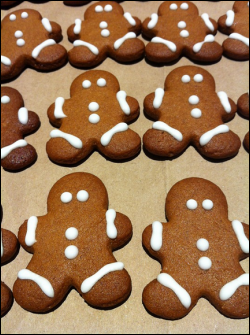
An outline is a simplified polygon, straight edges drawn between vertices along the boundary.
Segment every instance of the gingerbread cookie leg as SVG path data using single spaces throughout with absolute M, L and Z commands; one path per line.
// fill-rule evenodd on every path
M 136 38 L 136 34 L 133 32 L 129 32 L 124 36 L 116 41 L 114 44 L 114 48 L 110 50 L 110 56 L 116 60 L 122 62 L 130 62 L 135 61 L 143 57 L 144 53 L 145 46 L 143 42 L 140 40 Z
M 249 38 L 247 38 L 242 35 L 236 33 L 232 33 L 229 38 L 224 41 L 223 44 L 224 54 L 228 57 L 232 59 L 240 60 L 244 61 L 249 59 Z M 239 54 L 239 50 L 241 50 L 241 54 Z
M 214 36 L 210 34 L 211 35 L 207 35 L 203 41 L 197 41 L 197 43 L 193 44 L 192 47 L 186 47 L 185 50 L 185 55 L 191 59 L 202 62 L 211 62 L 211 61 L 215 62 L 220 60 L 222 55 L 222 47 L 216 41 L 215 43 L 215 38 Z
M 80 40 L 76 40 L 74 43 L 74 48 L 70 50 L 68 54 L 69 60 L 71 64 L 77 67 L 84 68 L 94 67 L 95 66 L 102 62 L 106 57 L 106 53 L 104 48 L 101 49 L 94 45 L 84 42 Z
M 150 61 L 160 63 L 169 62 L 174 61 L 179 59 L 182 53 L 183 48 L 179 45 L 177 45 L 174 43 L 168 40 L 158 37 L 154 37 L 150 43 L 148 43 L 145 50 L 147 59 Z
M 24 69 L 25 65 L 24 58 L 20 57 L 18 57 L 18 66 L 15 64 L 17 63 L 16 59 L 12 59 L 11 57 L 6 57 L 8 56 L 1 55 L 1 79 L 4 81 L 8 79 L 10 78 L 8 77 L 15 77 Z

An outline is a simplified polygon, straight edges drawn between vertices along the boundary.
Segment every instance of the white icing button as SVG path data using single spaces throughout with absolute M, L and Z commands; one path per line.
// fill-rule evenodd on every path
M 102 12 L 103 12 L 103 7 L 99 5 L 95 7 L 95 12 L 99 13 Z
M 63 203 L 67 203 L 71 202 L 73 197 L 72 198 L 72 194 L 68 192 L 64 192 L 61 196 L 61 200 Z
M 178 24 L 178 28 L 183 29 L 185 29 L 187 25 L 185 21 L 180 21 Z
M 204 78 L 203 77 L 201 74 L 198 74 L 194 76 L 194 81 L 198 83 L 202 82 Z
M 11 22 L 12 21 L 15 21 L 16 19 L 16 15 L 12 14 L 11 14 L 9 18 Z
M 184 3 L 179 7 L 184 10 L 188 10 L 189 6 L 187 3 Z
M 25 41 L 22 39 L 18 39 L 16 43 L 18 47 L 19 46 L 24 46 L 25 45 Z
M 199 250 L 204 252 L 208 250 L 209 248 L 209 242 L 205 239 L 201 238 L 203 239 L 199 239 L 197 242 L 197 247 Z
M 190 76 L 186 75 L 185 74 L 182 78 L 182 82 L 185 83 L 189 83 L 191 80 Z
M 99 110 L 99 108 L 100 108 L 98 103 L 94 102 L 91 102 L 88 107 L 91 112 L 95 112 Z
M 113 9 L 114 8 L 110 5 L 106 5 L 104 9 L 106 12 L 111 12 Z
M 193 210 L 197 209 L 198 205 L 197 201 L 193 200 L 195 199 L 191 199 L 187 201 L 186 205 L 188 209 Z
M 27 12 L 23 12 L 21 15 L 21 18 L 28 18 L 28 16 L 29 16 Z
M 198 264 L 201 269 L 206 271 L 210 269 L 212 266 L 212 261 L 207 257 L 203 257 L 199 259 Z
M 105 87 L 107 84 L 106 80 L 102 78 L 100 78 L 99 80 L 98 78 L 97 85 L 100 87 Z
M 107 29 L 103 29 L 101 32 L 101 36 L 104 37 L 109 37 L 110 35 L 110 31 Z
M 90 88 L 91 86 L 91 82 L 89 80 L 85 80 L 85 82 L 84 80 L 82 84 L 83 88 Z
M 100 116 L 97 114 L 91 114 L 89 117 L 89 122 L 93 124 L 96 124 L 100 122 Z
M 101 29 L 104 29 L 108 27 L 108 23 L 106 21 L 102 21 L 99 26 Z
M 200 101 L 198 96 L 194 95 L 189 98 L 189 102 L 191 105 L 195 105 L 199 103 L 199 101 Z
M 78 192 L 77 195 L 77 200 L 81 202 L 86 202 L 89 198 L 89 193 L 87 191 L 83 190 L 82 190 Z
M 23 32 L 19 30 L 17 30 L 14 35 L 16 38 L 21 38 L 23 36 Z
M 2 96 L 1 99 L 1 103 L 6 104 L 10 102 L 10 98 L 7 96 Z
M 189 36 L 189 32 L 187 30 L 183 30 L 180 32 L 180 36 L 185 38 Z
M 68 246 L 65 250 L 65 256 L 69 259 L 71 260 L 72 259 L 76 258 L 79 252 L 77 247 L 72 245 L 73 246 Z
M 206 210 L 212 210 L 214 206 L 214 205 L 212 201 L 207 199 L 208 200 L 204 200 L 202 204 L 202 207 Z
M 201 118 L 202 114 L 202 111 L 200 109 L 196 108 L 191 111 L 191 115 L 193 118 L 197 118 L 195 119 Z
M 72 227 L 70 228 L 68 228 L 65 233 L 65 237 L 69 240 L 75 240 L 78 236 L 78 230 L 76 228 Z
M 170 5 L 170 9 L 173 10 L 177 10 L 178 8 L 177 4 L 174 3 Z

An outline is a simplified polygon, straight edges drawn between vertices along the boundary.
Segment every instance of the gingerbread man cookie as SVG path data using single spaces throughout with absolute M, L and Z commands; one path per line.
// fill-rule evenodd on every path
M 73 42 L 74 48 L 70 50 L 68 55 L 70 63 L 75 66 L 83 68 L 87 68 L 95 66 L 99 64 L 109 56 L 119 62 L 132 62 L 140 59 L 143 57 L 145 47 L 143 42 L 136 37 L 141 31 L 141 21 L 136 17 L 132 17 L 130 13 L 124 13 L 123 8 L 118 3 L 110 1 L 101 1 L 92 5 L 86 10 L 83 21 L 76 19 L 75 24 L 70 26 L 68 30 L 68 36 L 70 41 Z
M 1 27 L 1 80 L 7 80 L 12 79 L 18 75 L 28 66 L 41 71 L 49 71 L 57 69 L 66 63 L 67 59 L 67 52 L 65 48 L 57 43 L 62 39 L 61 28 L 57 23 L 51 22 L 46 18 L 42 18 L 39 12 L 29 9 L 22 9 L 9 14 L 3 19 Z
M 19 2 L 21 1 L 1 1 L 1 8 L 4 7 L 9 7 L 18 3 Z
M 144 21 L 142 30 L 144 35 L 152 41 L 147 45 L 145 50 L 147 59 L 153 62 L 162 63 L 167 63 L 178 59 L 183 55 L 195 61 L 204 62 L 215 62 L 221 59 L 223 51 L 222 47 L 215 41 L 215 37 L 218 27 L 216 21 L 210 18 L 208 14 L 204 13 L 203 15 L 199 16 L 198 8 L 191 2 L 175 1 L 176 2 L 166 1 L 159 7 L 158 14 L 154 13 Z
M 238 103 L 238 111 L 240 115 L 247 119 L 249 119 L 249 92 L 244 94 L 239 98 Z M 244 145 L 248 152 L 249 152 L 249 131 L 245 137 L 244 141 Z
M 244 272 L 238 261 L 248 258 L 249 250 L 249 226 L 237 220 L 230 222 L 228 218 L 228 207 L 226 197 L 217 186 L 209 181 L 198 178 L 189 178 L 177 183 L 168 193 L 166 201 L 166 215 L 169 221 L 168 223 L 155 222 L 146 228 L 143 234 L 143 245 L 150 254 L 161 262 L 162 266 L 161 274 L 143 290 L 143 303 L 150 312 L 160 317 L 173 320 L 186 316 L 195 306 L 201 297 L 207 298 L 223 315 L 233 318 L 247 318 L 249 314 L 249 275 Z
M 249 1 L 236 1 L 233 7 L 233 10 L 229 10 L 226 15 L 222 16 L 218 21 L 219 25 L 219 30 L 223 33 L 230 36 L 224 41 L 223 45 L 224 53 L 226 56 L 235 60 L 249 60 Z
M 146 150 L 155 155 L 169 158 L 177 156 L 182 153 L 189 145 L 193 145 L 204 157 L 215 159 L 224 159 L 233 157 L 237 154 L 241 146 L 240 138 L 234 133 L 224 123 L 229 121 L 236 115 L 237 107 L 233 101 L 229 98 L 225 92 L 215 93 L 215 82 L 213 77 L 205 70 L 199 67 L 191 66 L 185 66 L 173 70 L 167 77 L 165 83 L 165 91 L 159 88 L 153 93 L 146 97 L 144 103 L 145 113 L 153 119 L 158 121 L 153 124 L 153 129 L 147 131 L 143 139 L 144 146 Z
M 120 91 L 118 80 L 110 73 L 105 71 L 88 71 L 75 79 L 70 87 L 71 98 L 66 100 L 61 97 L 57 98 L 55 102 L 48 110 L 48 115 L 51 122 L 55 127 L 60 127 L 60 130 L 54 130 L 50 133 L 51 138 L 47 145 L 47 152 L 50 159 L 59 164 L 71 165 L 78 163 L 88 156 L 92 151 L 97 150 L 112 160 L 118 160 L 127 159 L 133 157 L 140 152 L 141 144 L 141 140 L 138 134 L 131 130 L 127 124 L 135 120 L 139 115 L 139 103 L 133 98 L 128 96 L 124 91 Z
M 91 1 L 63 1 L 65 5 L 72 6 L 78 6 L 86 4 L 90 2 Z
M 20 93 L 15 89 L 8 87 L 1 87 L 1 165 L 4 169 L 12 171 L 17 171 L 28 167 L 36 161 L 37 155 L 36 150 L 23 139 L 25 135 L 31 134 L 39 128 L 40 122 L 38 115 L 33 112 L 29 111 L 25 108 L 23 99 Z
M 99 178 L 87 173 L 74 173 L 64 177 L 57 182 L 50 191 L 48 198 L 48 214 L 42 217 L 32 217 L 20 227 L 18 238 L 23 247 L 34 255 L 26 269 L 21 270 L 18 274 L 18 278 L 14 285 L 13 291 L 15 299 L 23 308 L 33 312 L 48 312 L 62 301 L 73 286 L 89 305 L 94 307 L 107 308 L 116 306 L 128 298 L 131 291 L 131 280 L 122 263 L 117 262 L 112 252 L 126 244 L 132 238 L 132 228 L 130 220 L 124 215 L 119 213 L 112 209 L 108 209 L 108 197 L 107 190 Z

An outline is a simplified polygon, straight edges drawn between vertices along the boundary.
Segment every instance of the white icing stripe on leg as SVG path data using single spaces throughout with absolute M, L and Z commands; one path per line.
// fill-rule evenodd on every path
M 220 299 L 223 301 L 229 300 L 235 293 L 239 287 L 244 286 L 249 286 L 249 274 L 243 274 L 243 275 L 227 284 L 221 289 L 220 294 Z
M 126 100 L 127 95 L 125 91 L 119 91 L 116 96 L 122 110 L 126 115 L 130 115 L 130 108 Z
M 161 222 L 157 221 L 155 221 L 152 225 L 152 234 L 150 242 L 151 247 L 154 251 L 158 251 L 161 249 L 162 245 L 162 238 L 163 226 Z
M 151 19 L 149 23 L 148 24 L 148 29 L 152 29 L 155 28 L 156 24 L 157 25 L 159 17 L 158 14 L 154 13 L 151 15 Z
M 106 275 L 112 272 L 116 271 L 120 271 L 124 269 L 124 264 L 120 262 L 118 262 L 116 263 L 108 264 L 98 271 L 97 273 L 83 281 L 82 285 L 81 286 L 81 291 L 84 293 L 86 293 L 90 291 L 96 283 Z
M 36 243 L 35 234 L 36 234 L 36 230 L 38 222 L 38 218 L 34 216 L 33 216 L 31 217 L 30 217 L 27 223 L 27 233 L 26 231 L 25 241 L 26 245 L 30 247 Z
M 238 33 L 232 33 L 229 37 L 229 38 L 238 40 L 242 42 L 249 47 L 249 38 L 246 37 Z
M 64 98 L 60 97 L 58 97 L 55 102 L 55 104 L 54 115 L 56 119 L 59 119 L 67 117 L 64 113 L 62 107 L 63 109 L 63 107 L 65 100 Z
M 129 128 L 127 124 L 125 123 L 119 123 L 114 127 L 103 135 L 101 139 L 101 143 L 103 146 L 107 146 L 110 142 L 113 136 L 117 133 L 127 131 Z
M 28 110 L 24 107 L 23 107 L 19 109 L 18 112 L 18 118 L 20 123 L 24 125 L 26 125 L 28 122 Z
M 176 47 L 175 43 L 172 42 L 159 37 L 155 37 L 150 41 L 153 43 L 157 43 L 158 45 L 158 43 L 166 45 L 172 52 L 176 52 L 177 50 L 177 45 Z
M 24 140 L 19 140 L 14 143 L 8 146 L 1 148 L 1 159 L 3 159 L 9 155 L 12 151 L 18 148 L 24 147 L 28 145 L 28 143 Z
M 107 234 L 109 238 L 114 239 L 117 237 L 117 230 L 115 226 L 116 212 L 115 210 L 111 209 L 106 212 L 107 232 Z
M 161 273 L 157 278 L 158 282 L 162 285 L 172 290 L 176 295 L 179 299 L 182 305 L 188 310 L 191 305 L 191 298 L 188 292 L 181 286 L 169 275 L 165 273 Z
M 226 133 L 230 131 L 228 126 L 226 125 L 221 125 L 217 127 L 216 128 L 209 131 L 203 135 L 201 136 L 200 141 L 200 145 L 203 146 L 207 145 L 212 139 L 215 136 L 221 134 Z
M 42 21 L 42 23 L 45 29 L 50 33 L 52 32 L 52 27 L 49 20 L 47 18 L 43 18 Z
M 201 50 L 204 43 L 211 43 L 215 41 L 215 37 L 212 35 L 207 35 L 204 40 L 203 42 L 200 42 L 194 45 L 193 50 L 196 53 L 200 52 L 200 50 Z
M 77 137 L 73 135 L 65 133 L 59 130 L 52 130 L 50 134 L 51 138 L 62 138 L 69 142 L 71 145 L 77 149 L 82 149 L 83 145 L 82 141 Z
M 116 41 L 114 44 L 114 48 L 115 50 L 119 49 L 124 42 L 129 39 L 133 39 L 136 38 L 136 34 L 134 32 L 130 32 L 128 33 L 124 36 Z
M 205 24 L 210 30 L 211 31 L 213 32 L 214 31 L 214 27 L 213 24 L 210 19 L 208 14 L 206 13 L 202 14 L 201 16 Z
M 124 15 L 124 16 L 129 23 L 130 25 L 135 26 L 136 26 L 136 22 L 132 16 L 129 12 L 126 12 Z
M 32 57 L 36 59 L 39 55 L 42 50 L 43 49 L 49 46 L 54 45 L 56 44 L 55 40 L 51 39 L 49 39 L 43 42 L 33 49 L 32 53 Z
M 80 34 L 81 30 L 81 19 L 76 19 L 75 22 L 75 26 L 73 30 L 76 35 Z
M 237 220 L 235 220 L 232 222 L 232 226 L 235 233 L 239 242 L 241 248 L 244 253 L 248 254 L 249 252 L 249 241 L 245 234 L 243 226 L 241 222 Z
M 165 92 L 162 88 L 157 88 L 159 89 L 156 89 L 155 93 L 155 97 L 153 103 L 153 107 L 157 109 L 161 107 L 163 100 Z
M 12 64 L 10 59 L 8 57 L 1 55 L 1 63 L 7 66 L 10 66 Z
M 48 297 L 53 298 L 54 296 L 54 290 L 50 282 L 45 278 L 39 275 L 38 275 L 31 271 L 27 269 L 22 269 L 24 270 L 20 270 L 18 274 L 18 278 L 22 280 L 31 280 L 35 282 Z
M 224 107 L 224 110 L 228 113 L 230 113 L 232 109 L 231 108 L 231 107 L 228 96 L 225 92 L 221 91 L 222 92 L 218 92 L 217 94 L 223 107 Z
M 83 46 L 87 47 L 94 55 L 98 55 L 99 53 L 99 51 L 97 47 L 91 44 L 81 40 L 77 40 L 75 41 L 74 41 L 73 45 L 74 47 Z
M 181 142 L 183 140 L 183 136 L 181 132 L 171 127 L 165 123 L 161 121 L 158 121 L 153 124 L 153 129 L 154 129 L 167 132 L 169 134 L 174 137 L 177 141 Z
M 227 27 L 231 27 L 233 25 L 235 17 L 235 14 L 233 10 L 228 10 L 227 13 L 226 25 Z

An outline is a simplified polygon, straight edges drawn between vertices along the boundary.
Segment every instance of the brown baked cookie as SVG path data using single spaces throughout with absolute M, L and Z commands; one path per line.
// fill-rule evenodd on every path
M 50 133 L 51 138 L 47 145 L 47 152 L 50 159 L 59 164 L 72 165 L 80 162 L 92 152 L 96 150 L 112 160 L 121 160 L 131 158 L 138 154 L 141 148 L 141 140 L 138 134 L 131 130 L 127 124 L 133 122 L 139 115 L 139 104 L 134 98 L 127 96 L 125 92 L 121 91 L 118 80 L 110 72 L 95 70 L 97 71 L 88 71 L 78 77 L 73 81 L 70 91 L 71 98 L 66 100 L 60 96 L 48 109 L 48 116 L 51 123 L 56 127 L 60 127 L 60 130 L 54 130 Z
M 72 6 L 78 6 L 86 4 L 90 2 L 91 1 L 63 1 L 65 5 Z
M 3 20 L 1 26 L 1 80 L 8 80 L 17 76 L 28 66 L 35 69 L 43 71 L 49 71 L 57 69 L 66 63 L 67 59 L 67 52 L 65 48 L 57 43 L 62 39 L 61 28 L 57 23 L 51 22 L 46 18 L 42 18 L 39 12 L 29 9 L 21 9 L 7 15 Z
M 20 93 L 15 89 L 8 87 L 1 87 L 1 165 L 5 170 L 16 171 L 21 170 L 28 167 L 36 161 L 37 155 L 36 151 L 33 146 L 29 145 L 23 138 L 27 135 L 32 133 L 38 129 L 40 125 L 40 121 L 38 115 L 33 112 L 29 111 L 25 108 L 23 99 Z
M 233 7 L 233 10 L 229 10 L 226 15 L 220 17 L 218 22 L 219 26 L 219 30 L 223 33 L 230 36 L 224 41 L 223 45 L 224 53 L 226 56 L 235 60 L 249 60 L 249 1 L 236 1 Z
M 205 13 L 199 16 L 198 8 L 190 1 L 183 2 L 183 1 L 166 1 L 159 7 L 158 14 L 153 14 L 143 22 L 142 31 L 146 38 L 152 39 L 145 48 L 146 56 L 149 61 L 160 63 L 168 63 L 178 59 L 183 55 L 195 61 L 204 62 L 214 62 L 219 61 L 223 52 L 222 46 L 215 42 L 215 37 L 218 27 L 216 22 Z
M 178 182 L 168 193 L 166 201 L 166 215 L 169 221 L 168 223 L 155 222 L 143 231 L 143 244 L 149 254 L 162 263 L 162 273 L 143 290 L 143 302 L 147 310 L 159 317 L 174 320 L 184 317 L 194 308 L 200 298 L 204 297 L 214 305 L 223 315 L 233 318 L 247 318 L 249 314 L 249 275 L 244 272 L 239 262 L 249 256 L 249 226 L 236 220 L 231 223 L 228 219 L 228 207 L 226 197 L 217 186 L 209 181 L 198 178 L 190 178 Z
M 238 103 L 238 113 L 242 116 L 247 119 L 249 119 L 249 93 L 245 93 L 239 98 Z M 244 145 L 248 152 L 249 152 L 249 131 L 245 137 L 244 141 Z
M 88 304 L 94 307 L 105 308 L 115 307 L 127 299 L 131 291 L 131 279 L 124 267 L 123 263 L 117 262 L 112 252 L 117 249 L 122 247 L 132 238 L 132 228 L 130 220 L 124 215 L 116 212 L 112 209 L 108 209 L 108 195 L 104 184 L 96 176 L 86 173 L 75 173 L 66 176 L 59 180 L 50 191 L 48 198 L 48 214 L 42 217 L 32 217 L 20 227 L 18 238 L 22 246 L 29 252 L 34 254 L 27 268 L 18 272 L 18 278 L 14 285 L 13 291 L 15 299 L 23 308 L 33 312 L 49 312 L 65 298 L 70 289 L 74 287 Z
M 159 88 L 153 93 L 146 97 L 144 103 L 145 112 L 148 116 L 157 121 L 153 125 L 153 129 L 148 130 L 144 136 L 143 141 L 145 149 L 152 154 L 168 158 L 175 157 L 182 153 L 189 145 L 193 145 L 204 157 L 215 159 L 224 159 L 233 157 L 237 154 L 241 146 L 241 142 L 238 136 L 230 130 L 224 123 L 230 121 L 235 115 L 237 108 L 234 102 L 229 98 L 225 92 L 215 93 L 215 81 L 209 72 L 199 67 L 191 66 L 185 66 L 173 70 L 167 77 L 165 83 L 165 91 Z
M 82 68 L 89 68 L 98 65 L 109 56 L 117 61 L 126 63 L 136 61 L 143 58 L 145 46 L 143 42 L 137 38 L 141 31 L 141 21 L 136 17 L 132 17 L 130 13 L 125 13 L 120 4 L 110 1 L 100 1 L 90 6 L 86 11 L 84 15 L 84 22 L 77 18 L 74 25 L 69 26 L 67 33 L 70 41 L 73 42 L 74 48 L 70 50 L 68 55 L 70 63 L 75 66 Z
M 1 8 L 4 7 L 8 7 L 16 4 L 21 1 L 1 1 Z

